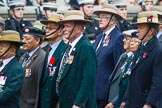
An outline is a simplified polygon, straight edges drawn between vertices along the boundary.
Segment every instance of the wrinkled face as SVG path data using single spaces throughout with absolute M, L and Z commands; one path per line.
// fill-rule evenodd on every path
M 44 37 L 49 40 L 49 39 L 54 39 L 54 38 L 57 38 L 58 35 L 57 35 L 58 30 L 57 29 L 58 29 L 59 25 L 55 23 L 48 23 L 46 28 L 46 36 Z M 54 31 L 55 33 L 53 33 Z M 57 30 L 57 31 L 56 31 Z M 56 31 L 56 32 L 55 31 Z M 52 33 L 52 34 L 51 33 Z M 51 35 L 50 34 L 51 34 Z
M 119 13 L 125 20 L 127 17 L 127 7 L 121 7 L 117 9 L 119 9 Z
M 131 37 L 129 36 L 125 36 L 123 40 L 124 44 L 124 48 L 126 51 L 130 49 L 130 47 Z
M 110 19 L 110 15 L 109 15 L 105 13 L 101 13 L 103 14 L 99 14 L 99 27 L 102 29 L 104 29 L 107 25 Z
M 64 23 L 63 34 L 63 38 L 65 38 L 71 40 L 74 38 L 75 38 L 75 37 L 77 34 L 77 29 L 78 25 L 76 25 L 74 29 L 73 28 L 74 26 L 74 22 L 72 22 L 68 21 L 70 22 L 66 22 Z M 73 29 L 73 31 L 71 30 Z
M 23 49 L 28 51 L 32 51 L 33 50 L 39 46 L 40 39 L 35 37 L 32 35 L 28 34 L 24 34 L 23 37 L 23 42 L 26 44 L 23 44 Z
M 85 5 L 81 8 L 83 8 L 82 12 L 83 11 L 85 15 L 89 17 L 93 15 L 93 5 Z
M 24 8 L 22 7 L 17 7 L 13 9 L 13 11 L 16 17 L 21 18 L 23 18 L 24 12 Z
M 130 50 L 133 52 L 135 52 L 138 48 L 141 42 L 141 40 L 137 38 L 132 38 L 131 42 L 130 43 Z
M 8 58 L 9 55 L 10 55 L 10 51 L 12 51 L 10 50 L 11 48 L 9 50 L 8 49 L 10 47 L 11 43 L 8 42 L 0 42 L 0 55 L 2 59 L 5 59 Z M 1 56 L 2 54 L 3 56 Z M 8 51 L 7 51 L 8 50 Z M 7 51 L 7 52 L 6 51 Z M 4 54 L 5 53 L 5 54 Z M 4 55 L 3 54 L 4 54 Z
M 45 10 L 45 17 L 48 18 L 54 15 L 55 13 L 56 15 L 56 10 Z
M 153 3 L 151 2 L 145 2 L 145 10 L 149 11 L 153 6 Z
M 147 24 L 138 24 L 138 30 L 137 28 L 138 32 L 138 38 L 141 39 L 142 39 L 148 30 L 149 28 Z

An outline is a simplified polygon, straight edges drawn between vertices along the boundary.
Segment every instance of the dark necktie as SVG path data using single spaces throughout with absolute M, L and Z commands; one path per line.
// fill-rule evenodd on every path
M 0 61 L 0 67 L 2 67 L 3 63 L 3 61 Z
M 97 46 L 96 51 L 97 52 L 102 45 L 105 37 L 107 35 L 104 33 L 101 38 Z
M 28 53 L 27 53 L 23 61 L 22 66 L 24 68 L 27 62 L 30 57 Z

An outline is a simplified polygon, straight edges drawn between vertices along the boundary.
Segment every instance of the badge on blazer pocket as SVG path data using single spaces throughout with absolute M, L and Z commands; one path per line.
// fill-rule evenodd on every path
M 31 77 L 32 73 L 32 72 L 31 68 L 27 68 L 25 72 L 25 77 L 28 78 L 26 77 Z
M 68 59 L 68 63 L 67 61 L 68 64 L 72 64 L 74 59 L 74 55 L 71 55 Z

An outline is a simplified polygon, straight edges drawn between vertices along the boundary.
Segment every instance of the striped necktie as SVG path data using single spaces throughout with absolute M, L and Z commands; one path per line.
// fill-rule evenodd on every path
M 61 62 L 60 67 L 57 78 L 56 83 L 56 91 L 58 94 L 58 83 L 59 83 L 64 70 L 66 64 L 67 64 L 69 56 L 69 51 L 70 53 L 71 46 L 69 45 L 66 50 L 63 57 Z

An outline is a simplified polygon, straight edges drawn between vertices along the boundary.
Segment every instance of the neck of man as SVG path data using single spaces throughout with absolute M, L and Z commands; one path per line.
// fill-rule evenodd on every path
M 58 38 L 50 39 L 49 42 L 51 45 L 61 40 L 62 39 L 61 36 L 56 37 Z

